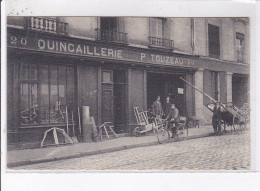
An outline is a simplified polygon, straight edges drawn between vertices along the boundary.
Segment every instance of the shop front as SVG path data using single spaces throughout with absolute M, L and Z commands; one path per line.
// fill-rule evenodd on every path
M 78 117 L 78 107 L 89 106 L 90 110 L 90 115 L 94 117 L 96 124 L 100 125 L 104 122 L 112 122 L 117 133 L 131 133 L 132 126 L 136 121 L 133 108 L 138 107 L 142 110 L 149 109 L 156 97 L 160 95 L 163 106 L 168 95 L 180 110 L 180 114 L 187 117 L 200 116 L 203 105 L 203 98 L 196 94 L 193 88 L 182 81 L 180 77 L 184 78 L 188 81 L 203 88 L 203 74 L 207 70 L 220 71 L 224 74 L 226 70 L 233 71 L 234 67 L 229 63 L 223 63 L 224 67 L 219 67 L 219 63 L 203 59 L 196 56 L 177 54 L 164 50 L 135 48 L 127 45 L 105 43 L 49 34 L 31 33 L 18 29 L 8 29 L 8 139 L 8 143 L 38 143 L 42 138 L 44 131 L 51 127 L 57 127 L 67 129 L 66 115 L 68 115 L 68 134 L 72 136 L 72 126 L 75 126 L 75 133 L 79 134 Z M 238 73 L 246 69 L 243 67 L 235 69 Z M 72 114 L 74 119 L 72 122 Z

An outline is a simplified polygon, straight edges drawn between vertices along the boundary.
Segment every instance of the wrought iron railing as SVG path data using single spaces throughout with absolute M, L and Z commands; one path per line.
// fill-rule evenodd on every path
M 244 63 L 245 62 L 244 57 L 244 50 L 240 49 L 237 49 L 237 61 L 241 63 Z
M 149 37 L 149 45 L 152 46 L 160 47 L 164 48 L 173 49 L 174 47 L 174 41 L 172 40 L 162 38 L 154 37 Z
M 126 43 L 128 42 L 127 37 L 127 33 L 120 32 L 116 31 L 108 30 L 96 29 L 97 33 L 97 40 L 103 40 L 111 42 Z
M 27 20 L 27 28 L 30 30 L 40 31 L 45 32 L 57 34 L 61 34 L 64 35 L 68 34 L 68 23 L 57 21 L 57 20 L 53 18 L 41 17 L 28 17 Z

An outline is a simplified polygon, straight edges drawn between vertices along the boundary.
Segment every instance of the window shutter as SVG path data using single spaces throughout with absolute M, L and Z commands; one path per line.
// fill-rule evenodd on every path
M 124 17 L 119 17 L 118 20 L 118 32 L 125 32 L 125 28 Z

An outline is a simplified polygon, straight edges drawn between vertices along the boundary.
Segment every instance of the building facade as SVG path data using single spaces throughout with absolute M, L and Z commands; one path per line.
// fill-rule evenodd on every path
M 7 49 L 8 89 L 8 144 L 27 143 L 38 143 L 42 138 L 43 132 L 52 126 L 66 128 L 66 121 L 64 117 L 65 108 L 77 118 L 77 108 L 83 106 L 90 106 L 90 113 L 98 125 L 107 121 L 112 122 L 117 133 L 130 133 L 136 122 L 133 108 L 138 107 L 143 110 L 148 110 L 157 96 L 161 97 L 162 105 L 164 105 L 166 97 L 170 97 L 180 111 L 180 114 L 189 118 L 194 117 L 198 118 L 201 124 L 211 124 L 211 113 L 204 105 L 211 101 L 182 81 L 180 77 L 184 78 L 215 99 L 224 103 L 233 102 L 238 108 L 249 101 L 249 20 L 245 18 L 192 18 L 104 17 L 8 17 L 7 21 L 8 45 Z M 76 120 L 75 121 L 76 133 L 79 132 Z M 69 121 L 70 130 L 73 122 Z

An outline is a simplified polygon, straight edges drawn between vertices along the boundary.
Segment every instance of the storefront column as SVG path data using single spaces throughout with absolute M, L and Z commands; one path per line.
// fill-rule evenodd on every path
M 232 74 L 234 73 L 226 72 L 226 77 L 227 91 L 227 102 L 232 102 Z
M 202 121 L 203 121 L 204 117 L 203 113 L 204 109 L 203 94 L 198 91 L 195 91 L 195 112 L 196 118 L 197 118 Z M 195 86 L 199 89 L 203 91 L 203 71 L 204 69 L 199 68 L 196 72 L 194 76 Z

